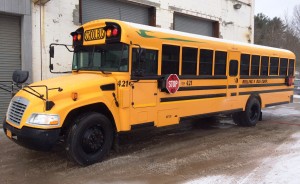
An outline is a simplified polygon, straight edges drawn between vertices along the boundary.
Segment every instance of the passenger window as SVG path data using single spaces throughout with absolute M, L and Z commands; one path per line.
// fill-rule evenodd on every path
M 263 76 L 267 76 L 268 74 L 269 59 L 270 58 L 266 56 L 262 56 L 261 59 L 261 71 L 260 75 Z
M 198 49 L 194 48 L 183 47 L 182 50 L 182 75 L 196 75 L 196 73 L 197 59 Z
M 294 64 L 295 60 L 293 59 L 289 59 L 289 63 L 288 76 L 294 76 Z
M 229 76 L 234 76 L 232 77 L 237 76 L 238 72 L 238 61 L 236 60 L 232 60 L 230 61 L 229 70 Z
M 212 71 L 213 55 L 213 51 L 211 50 L 201 49 L 200 51 L 200 55 L 199 74 L 202 75 L 212 75 Z
M 139 64 L 141 64 L 140 68 L 141 72 L 145 75 L 157 75 L 158 61 L 158 51 L 156 50 L 145 49 L 144 52 L 144 61 Z M 134 48 L 132 50 L 132 74 L 135 74 L 139 72 L 138 70 L 139 65 L 138 60 L 138 50 L 140 49 Z
M 284 58 L 281 58 L 280 61 L 280 75 L 285 75 L 286 77 L 287 73 L 287 69 L 288 67 L 287 68 L 288 63 L 288 59 Z
M 162 69 L 161 74 L 179 74 L 179 64 L 180 48 L 179 46 L 165 45 L 163 45 L 162 48 Z
M 270 62 L 270 75 L 278 75 L 278 68 L 279 62 L 279 58 L 277 58 L 271 57 Z
M 215 60 L 214 75 L 226 75 L 226 70 L 227 56 L 227 52 L 217 51 L 215 53 Z
M 258 76 L 259 74 L 260 57 L 261 56 L 256 55 L 252 55 L 251 62 L 251 76 Z
M 240 70 L 240 75 L 247 75 L 247 76 L 249 75 L 250 65 L 250 55 L 248 54 L 241 54 Z

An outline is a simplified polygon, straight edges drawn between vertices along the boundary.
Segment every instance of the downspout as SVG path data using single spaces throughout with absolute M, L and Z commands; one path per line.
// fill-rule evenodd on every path
M 42 58 L 43 60 L 42 51 L 42 46 L 43 48 L 42 39 L 42 5 L 41 0 L 39 0 L 39 4 L 40 8 L 39 6 L 40 12 L 40 55 L 41 69 L 40 67 L 41 73 L 41 81 L 43 78 L 43 62 Z

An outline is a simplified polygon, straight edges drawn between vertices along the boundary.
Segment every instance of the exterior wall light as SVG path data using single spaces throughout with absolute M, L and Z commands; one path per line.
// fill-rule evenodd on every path
M 233 5 L 234 9 L 240 9 L 242 6 L 242 4 L 238 3 Z

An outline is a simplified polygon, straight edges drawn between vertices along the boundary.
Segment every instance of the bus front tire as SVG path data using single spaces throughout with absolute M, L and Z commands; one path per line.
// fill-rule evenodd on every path
M 245 127 L 251 127 L 256 125 L 260 117 L 261 111 L 261 105 L 258 99 L 254 97 L 252 97 L 248 100 L 245 111 L 234 113 L 232 116 L 234 122 L 238 125 Z
M 79 117 L 71 128 L 67 136 L 66 149 L 68 156 L 74 161 L 83 166 L 92 164 L 103 160 L 103 159 L 109 152 L 112 146 L 113 140 L 113 129 L 111 123 L 107 117 L 99 113 L 93 112 L 89 112 Z

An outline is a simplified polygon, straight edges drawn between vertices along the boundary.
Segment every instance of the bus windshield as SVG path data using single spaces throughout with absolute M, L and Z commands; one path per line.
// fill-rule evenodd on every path
M 128 58 L 129 52 L 128 45 L 122 43 L 118 43 L 116 44 L 95 45 L 91 46 L 84 46 L 76 47 L 74 51 L 72 70 L 87 70 L 97 71 L 120 72 L 128 72 Z

